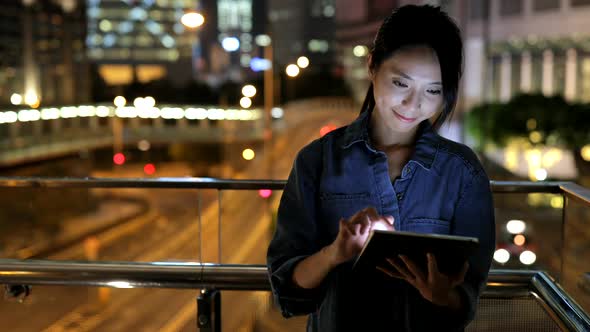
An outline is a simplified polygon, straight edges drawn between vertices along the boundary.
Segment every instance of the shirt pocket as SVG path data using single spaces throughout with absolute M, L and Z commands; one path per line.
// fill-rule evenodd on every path
M 327 228 L 329 236 L 335 236 L 338 231 L 338 222 L 341 218 L 348 219 L 357 212 L 369 206 L 375 206 L 372 202 L 371 196 L 369 192 L 353 193 L 332 193 L 326 192 L 320 194 L 320 207 L 319 211 L 322 222 Z
M 450 235 L 450 221 L 440 219 L 428 218 L 410 218 L 406 223 L 404 231 L 419 233 L 442 234 Z

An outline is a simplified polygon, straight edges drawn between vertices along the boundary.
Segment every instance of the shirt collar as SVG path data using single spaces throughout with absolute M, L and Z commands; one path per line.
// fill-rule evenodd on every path
M 415 150 L 410 160 L 416 162 L 426 169 L 430 169 L 434 161 L 438 148 L 439 143 L 438 136 L 434 131 L 429 120 L 424 120 L 419 125 Z M 342 148 L 347 149 L 356 143 L 364 142 L 369 149 L 374 151 L 370 143 L 369 130 L 371 111 L 365 111 L 360 114 L 345 130 L 342 140 Z

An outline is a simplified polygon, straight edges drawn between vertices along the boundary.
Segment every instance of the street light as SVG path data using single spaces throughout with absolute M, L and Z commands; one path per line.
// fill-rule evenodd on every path
M 304 56 L 302 56 L 297 59 L 297 66 L 303 69 L 308 67 L 310 62 L 308 58 Z
M 299 73 L 300 71 L 298 66 L 294 64 L 289 64 L 286 68 L 286 72 L 289 77 L 296 77 Z
M 119 107 L 124 107 L 126 104 L 126 99 L 122 96 L 119 96 L 115 97 L 113 102 L 115 106 L 121 108 Z
M 251 98 L 255 96 L 257 92 L 256 88 L 252 85 L 248 84 L 250 85 L 245 85 L 242 89 L 242 94 L 246 97 Z
M 204 24 L 205 20 L 205 18 L 199 13 L 193 12 L 189 12 L 184 14 L 181 18 L 181 23 L 185 26 L 192 29 L 196 28 Z
M 248 97 L 242 97 L 240 100 L 240 105 L 241 107 L 246 109 L 250 107 L 252 104 L 252 102 L 250 98 Z
M 227 37 L 222 40 L 222 45 L 223 49 L 229 52 L 233 52 L 238 50 L 240 47 L 240 43 L 238 38 L 234 37 Z

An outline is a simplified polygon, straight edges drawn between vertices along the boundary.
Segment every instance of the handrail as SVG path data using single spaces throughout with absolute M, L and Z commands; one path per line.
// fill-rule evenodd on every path
M 69 188 L 73 187 L 80 188 L 159 188 L 182 189 L 211 189 L 234 190 L 283 189 L 286 184 L 286 180 L 269 180 L 247 179 L 242 180 L 201 177 L 171 177 L 149 178 L 102 178 L 84 177 L 80 178 L 70 177 L 57 178 L 53 177 L 0 177 L 0 188 L 29 188 L 63 188 Z M 590 194 L 584 192 L 584 188 L 573 183 L 557 181 L 546 182 L 510 181 L 490 181 L 492 191 L 500 193 L 523 193 L 544 192 L 559 193 L 563 190 L 574 195 L 580 194 L 590 200 Z
M 84 177 L 80 178 L 70 177 L 0 177 L 0 188 L 148 188 L 171 189 L 208 189 L 231 190 L 252 190 L 265 189 L 282 190 L 286 184 L 286 180 L 246 179 L 240 180 L 203 177 L 171 177 L 149 178 L 102 178 Z M 492 181 L 490 183 L 492 191 L 496 193 L 565 193 L 581 200 L 590 206 L 590 190 L 572 182 L 553 181 L 543 182 L 513 181 Z
M 283 180 L 265 180 L 247 179 L 243 180 L 223 179 L 203 177 L 171 177 L 149 178 L 101 178 L 85 177 L 81 178 L 67 177 L 60 178 L 50 177 L 0 177 L 0 188 L 148 188 L 171 189 L 209 189 L 232 190 L 248 190 L 269 189 L 282 190 L 287 182 Z
M 267 267 L 262 265 L 223 264 L 188 262 L 136 262 L 108 261 L 95 262 L 73 261 L 0 259 L 0 284 L 55 285 L 71 285 L 97 287 L 116 287 L 124 285 L 128 288 L 187 288 L 191 289 L 212 288 L 223 290 L 270 290 Z M 495 290 L 504 287 L 528 291 L 531 278 L 541 272 L 530 270 L 509 270 L 491 269 L 487 286 L 493 290 L 492 294 L 498 294 Z
M 125 262 L 93 262 L 71 261 L 33 260 L 0 259 L 0 284 L 53 285 L 69 285 L 126 288 L 166 288 L 189 289 L 212 288 L 223 290 L 270 290 L 266 266 L 262 265 L 219 264 L 184 262 L 157 262 L 147 263 Z
M 561 323 L 564 324 L 567 331 L 590 331 L 590 318 L 578 304 L 557 284 L 552 279 L 546 272 L 540 272 L 535 274 L 531 281 L 534 291 L 537 292 L 549 307 L 558 317 Z
M 142 263 L 122 262 L 82 262 L 0 259 L 0 283 L 12 285 L 46 285 L 93 286 L 123 288 L 154 288 L 201 289 L 266 291 L 270 290 L 267 269 L 265 265 L 239 265 L 163 262 Z M 559 320 L 559 324 L 571 331 L 590 331 L 590 318 L 572 298 L 544 272 L 538 271 L 506 270 L 491 270 L 483 296 L 526 296 L 536 292 L 554 316 Z
M 569 182 L 567 182 L 560 185 L 561 190 L 565 193 L 584 202 L 585 204 L 590 205 L 590 189 L 581 186 L 575 183 Z
M 240 180 L 203 177 L 171 177 L 149 178 L 102 178 L 84 177 L 80 178 L 70 177 L 57 178 L 53 177 L 0 177 L 0 188 L 145 188 L 168 189 L 207 189 L 230 190 L 255 190 L 262 189 L 283 190 L 287 180 L 247 179 Z M 590 190 L 572 182 L 553 181 L 543 182 L 511 181 L 492 181 L 489 182 L 493 193 L 560 193 L 568 195 L 590 205 Z

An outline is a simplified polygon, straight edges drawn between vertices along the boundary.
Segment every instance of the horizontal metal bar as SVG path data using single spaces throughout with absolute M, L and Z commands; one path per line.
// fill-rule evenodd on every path
M 566 182 L 541 182 L 519 181 L 494 181 L 490 181 L 491 188 L 494 193 L 561 193 L 561 185 Z
M 270 290 L 267 267 L 263 265 L 224 265 L 201 263 L 154 262 L 150 263 L 115 262 L 90 262 L 0 259 L 0 284 L 19 285 L 49 285 L 113 287 L 118 288 L 162 288 L 193 289 L 212 288 L 220 290 Z M 537 292 L 561 322 L 569 331 L 588 331 L 590 327 L 590 318 L 546 273 L 539 271 L 501 270 L 491 270 L 483 297 L 512 297 L 531 296 L 531 292 Z
M 590 331 L 590 318 L 578 304 L 548 275 L 544 272 L 540 272 L 535 275 L 531 281 L 534 291 L 537 292 L 549 307 L 557 316 L 565 327 L 567 331 Z
M 241 180 L 198 177 L 172 177 L 150 178 L 94 178 L 90 177 L 80 178 L 27 177 L 0 177 L 0 187 L 12 188 L 16 187 L 69 188 L 67 187 L 88 188 L 141 188 L 200 189 L 245 190 L 272 189 L 281 190 L 286 185 L 286 180 L 261 180 L 249 179 Z M 538 192 L 559 193 L 564 188 L 577 188 L 575 184 L 566 182 L 537 182 L 515 181 L 490 181 L 492 191 L 499 193 L 527 193 Z M 574 195 L 578 191 L 570 189 Z
M 90 262 L 68 261 L 32 260 L 0 259 L 0 284 L 58 285 L 101 286 L 112 287 L 147 288 L 214 288 L 222 290 L 236 289 L 251 290 L 270 290 L 267 267 L 263 265 L 243 265 L 184 262 L 156 262 L 146 263 L 124 262 Z M 509 287 L 513 289 L 528 290 L 530 281 L 538 271 L 498 270 L 491 270 L 487 284 L 493 288 Z
M 569 197 L 575 198 L 581 201 L 587 205 L 590 205 L 590 189 L 581 186 L 575 183 L 567 182 L 560 186 L 561 190 Z
M 31 260 L 0 259 L 0 284 L 53 285 L 67 285 L 131 288 L 183 288 L 198 289 L 207 287 L 225 290 L 270 290 L 266 265 L 236 265 L 226 264 L 222 265 L 203 263 L 156 262 L 148 263 L 120 262 L 89 262 L 65 261 Z
M 200 177 L 173 177 L 151 178 L 94 178 L 90 177 L 80 178 L 25 177 L 0 177 L 0 187 L 11 188 L 148 188 L 171 189 L 210 189 L 233 190 L 250 190 L 267 189 L 282 190 L 287 182 L 283 180 L 256 180 L 252 179 L 244 180 L 223 179 Z

